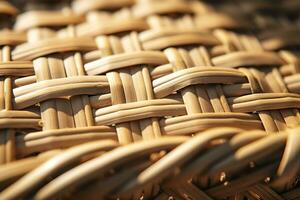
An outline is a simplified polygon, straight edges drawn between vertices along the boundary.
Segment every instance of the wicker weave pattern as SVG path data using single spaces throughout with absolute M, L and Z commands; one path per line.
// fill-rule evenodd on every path
M 73 199 L 194 199 L 230 199 L 239 200 L 266 199 L 291 200 L 300 199 L 300 193 L 297 187 L 300 167 L 300 145 L 299 141 L 300 109 L 299 23 L 298 13 L 300 6 L 299 2 L 291 0 L 281 1 L 276 4 L 265 1 L 225 1 L 221 3 L 187 0 L 75 0 L 50 3 L 45 1 L 25 2 L 24 12 L 15 17 L 18 11 L 8 1 L 0 1 L 0 19 L 4 19 L 0 33 L 0 149 L 0 199 L 17 199 L 21 198 L 50 199 L 54 198 Z

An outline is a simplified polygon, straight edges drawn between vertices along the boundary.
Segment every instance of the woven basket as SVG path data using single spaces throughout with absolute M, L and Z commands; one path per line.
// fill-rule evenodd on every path
M 182 200 L 207 200 L 216 199 L 239 200 L 300 200 L 300 187 L 298 181 L 300 169 L 300 17 L 300 0 L 269 1 L 257 0 L 202 1 L 192 0 L 84 0 L 62 1 L 4 1 L 0 0 L 0 128 L 0 200 L 21 199 L 82 199 Z

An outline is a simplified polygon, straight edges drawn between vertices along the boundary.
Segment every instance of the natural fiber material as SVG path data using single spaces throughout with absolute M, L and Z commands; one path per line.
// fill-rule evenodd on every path
M 71 1 L 34 1 L 14 2 L 18 9 L 13 6 L 12 2 L 0 1 L 0 128 L 0 199 L 154 199 L 158 200 L 177 199 L 207 200 L 211 199 L 258 200 L 300 200 L 298 184 L 300 168 L 300 57 L 299 48 L 300 20 L 299 16 L 300 4 L 297 0 L 271 1 L 246 1 L 146 0 L 75 0 Z

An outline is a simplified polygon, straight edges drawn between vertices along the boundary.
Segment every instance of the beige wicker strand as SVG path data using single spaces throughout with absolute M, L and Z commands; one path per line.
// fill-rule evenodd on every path
M 88 127 L 93 125 L 94 121 L 92 114 L 92 109 L 89 104 L 89 100 L 87 96 L 72 96 L 75 95 L 100 93 L 99 88 L 108 86 L 105 78 L 96 78 L 87 79 L 82 84 L 80 82 L 85 74 L 80 54 L 75 52 L 70 54 L 66 53 L 62 56 L 58 54 L 40 58 L 33 54 L 26 55 L 27 59 L 34 58 L 33 62 L 36 75 L 37 84 L 31 83 L 28 85 L 24 85 L 14 90 L 16 98 L 16 107 L 26 107 L 40 102 L 42 117 L 44 131 L 56 129 L 69 129 L 70 132 L 76 132 L 75 127 Z M 59 42 L 48 50 L 43 52 L 43 46 L 48 45 L 44 41 L 52 40 L 62 38 L 70 38 L 70 48 L 76 50 L 77 46 L 72 46 L 76 38 L 74 34 L 74 29 L 71 25 L 66 31 L 58 35 L 50 29 L 44 28 L 31 28 L 28 32 L 28 43 L 14 51 L 15 58 L 19 59 L 18 55 L 22 52 L 36 43 L 40 43 L 40 55 L 45 55 L 58 51 L 56 47 L 61 48 Z M 76 135 L 58 133 L 57 140 L 52 141 L 52 146 L 58 148 L 71 146 L 79 142 L 92 140 L 98 137 L 102 138 L 104 137 L 113 138 L 111 134 L 98 134 L 92 131 L 100 129 L 85 129 L 91 133 L 87 134 L 80 133 Z M 52 148 L 42 145 L 52 136 L 46 134 L 44 138 L 38 139 L 34 141 L 24 141 L 24 137 L 20 137 L 19 146 L 19 154 L 23 156 L 36 151 L 45 151 Z M 38 23 L 46 25 L 56 25 L 56 19 L 49 15 L 46 19 L 42 20 Z M 35 86 L 40 89 L 41 96 L 37 96 L 31 88 Z M 71 81 L 67 87 L 62 87 L 61 84 L 68 83 L 68 79 L 63 79 L 69 76 Z M 35 101 L 29 98 L 29 94 L 26 94 L 26 89 L 34 97 Z M 55 79 L 61 81 L 60 85 L 54 81 Z M 95 44 L 89 42 L 90 48 Z M 35 16 L 34 13 L 27 13 L 30 15 Z M 76 94 L 73 93 L 74 89 L 77 89 Z M 50 83 L 46 85 L 46 79 Z M 69 23 L 67 19 L 64 23 Z
M 13 34 L 11 38 L 3 38 L 1 43 L 0 56 L 1 73 L 2 75 L 1 80 L 1 84 L 0 107 L 2 115 L 1 119 L 2 123 L 2 128 L 0 136 L 0 164 L 4 164 L 12 162 L 16 159 L 15 144 L 15 137 L 16 131 L 14 128 L 14 124 L 20 124 L 19 127 L 25 127 L 24 125 L 26 122 L 31 124 L 27 127 L 29 127 L 35 123 L 37 126 L 37 119 L 34 123 L 30 118 L 26 119 L 26 116 L 20 116 L 19 120 L 16 113 L 11 112 L 13 109 L 12 103 L 13 97 L 12 93 L 13 77 L 11 76 L 15 76 L 14 71 L 16 71 L 13 66 L 18 65 L 11 60 L 11 46 L 9 45 L 14 45 L 18 43 L 17 37 L 14 38 Z M 8 15 L 7 20 L 8 22 L 10 17 L 11 18 L 17 13 L 17 9 L 7 2 L 3 1 L 0 6 L 1 7 L 0 11 L 1 15 L 6 14 Z M 9 34 L 10 31 L 8 29 L 0 33 L 4 34 Z M 5 22 L 0 25 L 2 26 L 6 26 Z M 21 70 L 21 74 L 23 74 Z
M 187 138 L 177 137 L 157 139 L 149 143 L 149 141 L 140 142 L 136 144 L 122 147 L 105 155 L 86 162 L 83 166 L 80 165 L 47 185 L 41 190 L 35 198 L 44 199 L 51 197 L 61 191 L 75 184 L 78 185 L 88 180 L 79 179 L 90 173 L 87 169 L 94 170 L 90 167 L 97 165 L 97 173 L 104 172 L 103 170 L 107 170 L 112 167 L 118 165 L 122 165 L 125 161 L 129 162 L 137 156 L 136 151 L 140 152 L 139 156 L 144 153 L 148 153 L 161 149 L 176 148 L 151 166 L 145 165 L 144 171 L 140 172 L 138 177 L 132 177 L 130 182 L 125 176 L 122 180 L 123 185 L 119 190 L 121 195 L 126 191 L 133 191 L 158 179 L 154 177 L 160 176 L 159 180 L 165 179 L 171 181 L 171 185 L 179 185 L 183 182 L 178 182 L 177 176 L 186 179 L 187 175 L 191 177 L 193 173 L 216 173 L 220 170 L 228 171 L 228 173 L 235 173 L 230 169 L 233 165 L 235 169 L 248 167 L 243 164 L 249 159 L 255 160 L 255 162 L 261 161 L 271 154 L 277 151 L 286 151 L 287 154 L 283 158 L 291 161 L 296 158 L 294 154 L 289 154 L 287 148 L 287 138 L 292 137 L 297 134 L 298 128 L 287 133 L 266 135 L 263 131 L 252 131 L 250 136 L 247 132 L 240 131 L 242 129 L 222 129 L 209 131 L 199 134 L 191 140 L 187 140 Z M 263 162 L 260 170 L 253 171 L 250 175 L 244 174 L 243 179 L 232 181 L 232 187 L 226 187 L 221 183 L 217 187 L 206 190 L 206 193 L 217 198 L 225 195 L 229 195 L 233 192 L 230 188 L 235 187 L 242 191 L 255 183 L 259 182 L 276 171 L 277 164 L 274 166 L 272 159 Z M 214 145 L 210 147 L 210 151 L 203 154 L 200 153 L 209 141 L 216 141 L 219 137 L 225 140 L 229 140 L 232 148 L 227 149 L 223 142 L 216 146 Z M 64 158 L 66 154 L 75 155 L 75 149 L 79 152 L 83 151 L 83 147 L 79 146 L 78 148 L 71 149 L 67 152 L 61 154 L 57 159 Z M 192 190 L 184 190 L 181 186 L 181 189 L 175 190 L 180 196 L 187 192 Z M 206 161 L 201 170 L 196 163 Z M 198 155 L 194 162 L 190 163 L 187 161 L 193 158 L 193 155 Z M 176 165 L 182 169 L 179 173 L 169 169 L 176 169 Z M 81 145 L 90 148 L 95 147 L 92 143 Z M 207 160 L 207 156 L 215 155 L 213 161 Z M 231 160 L 232 156 L 236 156 L 240 154 L 239 160 Z M 260 197 L 267 198 L 269 194 L 262 192 Z M 101 181 L 110 181 L 109 175 Z M 0 195 L 9 195 L 8 190 Z M 252 193 L 255 192 L 255 188 L 248 190 Z M 126 159 L 117 161 L 121 156 Z M 277 144 L 277 148 L 269 148 Z M 178 145 L 184 141 L 188 141 L 179 146 Z M 217 160 L 224 155 L 224 159 Z M 256 179 L 252 179 L 256 172 Z M 171 172 L 174 176 L 168 176 Z M 258 148 L 251 148 L 256 145 Z M 279 156 L 274 159 L 281 159 Z M 166 192 L 169 186 L 166 185 Z M 72 181 L 76 176 L 76 181 Z M 104 145 L 109 143 L 102 142 Z M 136 182 L 137 178 L 141 181 Z M 40 168 L 46 167 L 46 164 Z M 102 195 L 108 195 L 107 192 Z M 235 172 L 239 173 L 240 169 Z
M 125 103 L 125 101 L 129 103 L 131 102 L 149 100 L 153 99 L 152 91 L 148 90 L 152 88 L 149 76 L 149 71 L 145 65 L 141 70 L 136 67 L 132 67 L 129 72 L 122 69 L 119 73 L 120 84 L 122 84 L 124 92 L 117 92 L 112 86 L 117 83 L 111 81 L 111 87 L 112 94 L 114 97 L 114 91 L 118 94 L 125 92 L 123 99 L 119 98 L 112 102 L 114 104 Z M 131 130 L 133 134 L 133 139 L 136 140 L 142 135 L 144 139 L 150 139 L 160 135 L 160 133 L 157 121 L 150 119 L 140 121 L 139 126 L 134 124 L 130 124 Z M 139 49 L 135 50 L 135 48 L 140 48 L 139 46 L 135 47 L 134 44 L 139 45 L 138 43 L 136 34 L 132 33 L 131 35 L 125 36 L 120 40 L 123 44 L 127 46 L 129 53 L 131 48 L 133 52 L 134 51 L 139 51 Z M 118 40 L 111 38 L 111 42 L 115 40 L 115 44 L 113 43 L 116 49 L 115 50 L 116 52 L 121 53 L 121 43 L 117 44 Z M 116 79 L 118 75 L 114 72 L 110 72 L 107 75 L 109 81 L 114 75 Z M 125 139 L 124 142 L 126 143 L 131 140 Z M 118 51 L 116 46 L 120 46 L 120 50 Z M 120 135 L 125 135 L 125 131 L 124 133 L 119 132 Z M 92 63 L 97 66 L 97 61 L 96 61 Z M 103 47 L 99 46 L 100 49 L 104 49 Z M 98 38 L 97 41 L 103 41 Z M 91 65 L 85 65 L 88 66 L 92 66 L 91 62 Z M 132 89 L 136 89 L 133 92 Z M 99 110 L 95 112 L 101 112 Z

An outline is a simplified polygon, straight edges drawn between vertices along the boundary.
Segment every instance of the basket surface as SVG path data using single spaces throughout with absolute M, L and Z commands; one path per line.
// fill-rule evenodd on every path
M 298 182 L 300 167 L 300 53 L 300 20 L 299 16 L 300 2 L 296 0 L 268 1 L 249 0 L 221 1 L 175 0 L 111 0 L 31 1 L 0 1 L 0 163 L 0 199 L 154 199 L 158 200 L 177 199 L 207 200 L 214 199 L 247 200 L 300 200 L 300 188 Z

